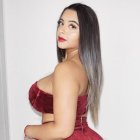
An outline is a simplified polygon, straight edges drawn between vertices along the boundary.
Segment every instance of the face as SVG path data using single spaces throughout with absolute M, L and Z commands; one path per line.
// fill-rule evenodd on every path
M 62 49 L 73 49 L 78 48 L 79 44 L 79 24 L 77 15 L 76 11 L 68 9 L 66 10 L 65 10 L 63 14 L 60 18 L 58 22 L 57 35 L 56 33 L 57 37 L 58 47 Z

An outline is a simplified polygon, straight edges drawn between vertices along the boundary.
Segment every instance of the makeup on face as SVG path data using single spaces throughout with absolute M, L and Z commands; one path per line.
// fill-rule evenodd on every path
M 66 39 L 62 37 L 58 36 L 58 40 L 59 42 L 63 42 L 67 40 Z
M 74 23 L 78 26 L 80 25 L 76 22 L 78 21 L 72 20 L 67 21 L 70 23 Z M 61 22 L 62 23 L 64 24 L 64 21 L 61 17 L 60 20 L 56 23 L 58 23 L 59 26 Z
M 66 10 L 63 14 L 59 19 L 57 23 L 58 23 L 57 30 L 57 42 L 58 47 L 65 49 L 74 48 L 76 48 L 79 44 L 79 24 L 77 15 L 76 11 L 72 10 Z
M 68 23 L 69 31 L 73 31 L 78 28 L 77 26 L 79 26 L 79 24 L 77 22 L 73 20 L 70 20 L 68 21 L 69 24 Z M 60 20 L 58 21 L 58 29 L 59 27 L 61 28 L 60 26 L 64 26 L 64 20 L 61 17 Z M 62 36 L 58 36 L 58 40 L 59 42 L 63 42 L 66 41 L 65 37 L 62 37 Z M 77 24 L 75 25 L 75 24 Z M 76 25 L 78 25 L 76 26 Z

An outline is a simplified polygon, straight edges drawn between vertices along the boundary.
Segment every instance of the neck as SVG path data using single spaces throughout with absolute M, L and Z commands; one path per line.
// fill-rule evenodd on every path
M 66 55 L 65 56 L 64 61 L 69 60 L 70 60 L 78 55 L 78 49 L 70 51 L 66 51 Z

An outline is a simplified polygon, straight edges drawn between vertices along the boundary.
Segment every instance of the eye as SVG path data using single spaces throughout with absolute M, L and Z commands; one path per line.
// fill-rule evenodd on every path
M 59 20 L 57 23 L 58 23 L 58 25 L 64 24 Z
M 76 29 L 76 26 L 72 24 L 70 24 L 70 26 L 72 29 Z

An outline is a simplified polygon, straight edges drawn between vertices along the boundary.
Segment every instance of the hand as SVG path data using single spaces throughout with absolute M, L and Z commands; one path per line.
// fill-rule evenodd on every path
M 31 125 L 26 125 L 25 129 L 24 127 L 24 131 L 25 137 L 24 135 L 24 140 L 39 140 L 31 137 L 30 138 L 29 130 L 29 126 Z
M 29 135 L 28 132 L 28 126 L 30 125 L 27 125 L 24 129 L 24 133 L 25 135 L 24 140 L 36 140 L 28 136 Z

